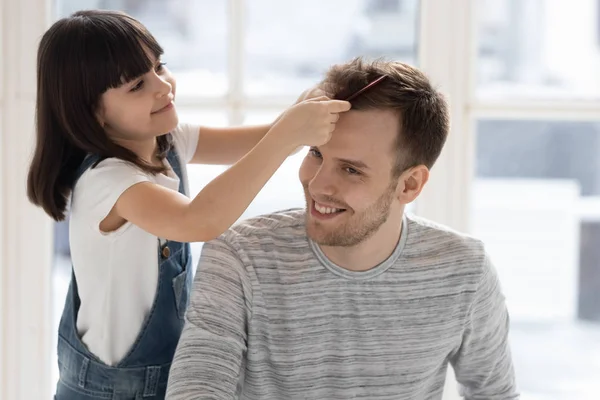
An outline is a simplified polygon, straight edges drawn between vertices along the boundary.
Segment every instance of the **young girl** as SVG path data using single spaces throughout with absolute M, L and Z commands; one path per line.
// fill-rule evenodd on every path
M 33 203 L 42 207 L 55 220 L 63 219 L 69 206 L 73 276 L 59 328 L 58 358 L 60 377 L 55 399 L 164 399 L 170 364 L 182 329 L 192 276 L 189 241 L 209 241 L 218 236 L 237 220 L 267 181 L 291 152 L 301 145 L 315 146 L 327 143 L 340 113 L 350 109 L 350 103 L 320 98 L 302 101 L 290 108 L 269 127 L 213 129 L 180 124 L 174 108 L 175 80 L 160 58 L 163 51 L 152 35 L 136 20 L 122 13 L 109 11 L 83 11 L 57 22 L 43 35 L 38 53 L 37 108 L 37 144 L 28 179 L 28 196 Z M 236 163 L 209 184 L 193 200 L 186 197 L 186 163 Z

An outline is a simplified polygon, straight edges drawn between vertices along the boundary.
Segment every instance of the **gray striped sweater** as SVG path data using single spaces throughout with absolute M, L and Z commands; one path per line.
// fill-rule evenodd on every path
M 381 264 L 366 272 L 352 272 L 331 263 L 304 232 L 304 210 L 289 210 L 248 220 L 236 225 L 218 239 L 205 244 L 197 271 L 186 323 L 170 373 L 167 399 L 262 399 L 267 400 L 314 399 L 441 399 L 448 362 L 452 364 L 466 399 L 518 399 L 508 341 L 508 315 L 495 271 L 488 259 L 481 242 L 416 217 L 405 217 L 401 237 L 393 254 Z

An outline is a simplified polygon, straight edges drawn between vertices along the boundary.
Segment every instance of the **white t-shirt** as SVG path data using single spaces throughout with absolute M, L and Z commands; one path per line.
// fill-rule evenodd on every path
M 143 182 L 152 182 L 177 191 L 180 180 L 170 167 L 168 174 L 153 175 L 142 171 L 130 163 L 114 158 L 102 160 L 95 168 L 88 169 L 79 179 L 73 192 L 70 221 L 70 242 L 72 259 L 81 304 L 77 318 L 77 330 L 83 342 L 91 352 L 108 365 L 115 365 L 127 354 L 137 337 L 147 314 L 151 310 L 158 282 L 158 238 L 128 222 L 112 233 L 100 232 L 99 224 L 108 214 L 122 193 L 131 186 Z M 173 133 L 175 147 L 180 156 L 183 178 L 187 180 L 186 164 L 191 160 L 197 147 L 199 126 L 179 124 Z

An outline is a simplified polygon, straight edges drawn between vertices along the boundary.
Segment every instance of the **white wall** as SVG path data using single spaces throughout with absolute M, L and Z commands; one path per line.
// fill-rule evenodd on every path
M 2 66 L 0 72 L 0 175 L 0 331 L 2 335 L 0 339 L 0 400 L 18 400 L 47 399 L 50 389 L 50 314 L 51 223 L 40 211 L 29 205 L 26 197 L 25 186 L 28 163 L 34 136 L 35 64 L 37 42 L 47 25 L 48 13 L 47 2 L 43 0 L 2 0 L 0 8 L 0 38 Z

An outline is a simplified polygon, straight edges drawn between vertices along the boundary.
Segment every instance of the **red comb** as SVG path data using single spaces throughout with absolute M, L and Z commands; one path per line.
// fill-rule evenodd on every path
M 344 99 L 345 101 L 349 101 L 355 98 L 362 93 L 370 88 L 374 86 L 381 81 L 386 77 L 386 75 L 382 75 L 382 76 L 378 78 L 364 87 Z

